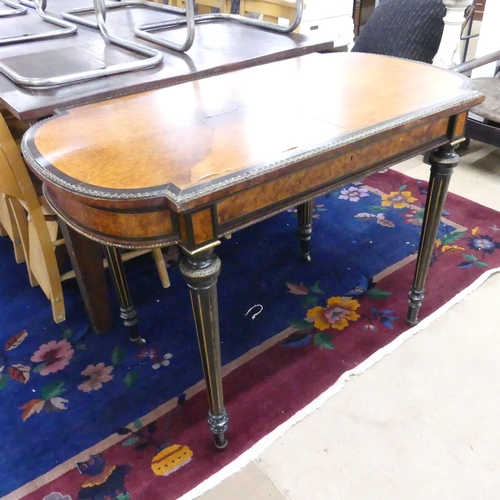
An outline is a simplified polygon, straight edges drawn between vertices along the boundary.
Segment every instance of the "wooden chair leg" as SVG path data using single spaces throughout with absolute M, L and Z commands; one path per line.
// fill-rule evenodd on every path
M 30 213 L 32 218 L 29 222 L 29 255 L 28 262 L 31 269 L 37 269 L 37 276 L 39 284 L 51 302 L 54 322 L 59 323 L 66 319 L 64 301 L 60 275 L 52 242 L 43 214 L 39 211 Z
M 60 323 L 66 320 L 65 308 L 64 299 L 61 289 L 61 292 L 59 296 L 51 296 L 50 299 L 52 309 L 52 313 L 53 317 L 55 323 Z
M 10 197 L 8 204 L 12 214 L 18 237 L 20 241 L 23 253 L 24 261 L 25 261 L 29 280 L 31 286 L 34 287 L 38 286 L 39 284 L 32 271 L 29 260 L 29 255 L 30 251 L 29 246 L 29 234 L 27 213 L 24 208 L 18 200 Z
M 156 248 L 152 250 L 153 259 L 154 258 L 158 274 L 160 278 L 163 288 L 167 288 L 171 285 L 167 269 L 161 248 Z
M 0 199 L 0 209 L 3 213 L 2 214 L 5 219 L 4 227 L 5 234 L 9 235 L 13 244 L 13 247 L 16 263 L 22 263 L 26 261 L 25 253 L 20 236 L 18 225 L 15 220 L 15 216 L 14 211 L 19 210 L 24 211 L 18 200 L 3 195 Z M 25 221 L 23 226 L 27 226 L 27 222 Z
M 59 224 L 64 238 L 87 313 L 93 330 L 97 333 L 103 333 L 108 331 L 112 328 L 111 313 L 109 305 L 107 285 L 104 270 L 102 255 L 102 246 L 77 232 L 60 220 Z
M 156 248 L 152 250 L 148 249 L 138 249 L 125 252 L 120 255 L 122 262 L 126 262 L 139 256 L 151 253 L 155 261 L 156 266 L 159 277 L 163 288 L 168 288 L 170 285 L 170 281 L 167 269 L 161 248 Z
M 210 6 L 203 5 L 199 5 L 198 3 L 198 14 L 208 14 L 212 12 Z

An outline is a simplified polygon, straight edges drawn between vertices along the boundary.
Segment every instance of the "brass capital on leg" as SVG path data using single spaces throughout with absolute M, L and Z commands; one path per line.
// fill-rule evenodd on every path
M 221 263 L 219 258 L 213 254 L 213 247 L 194 252 L 183 249 L 185 256 L 180 265 L 180 270 L 186 281 L 190 290 L 191 300 L 202 364 L 206 384 L 209 405 L 208 422 L 210 429 L 214 435 L 214 443 L 217 448 L 221 449 L 226 447 L 228 443 L 226 436 L 228 425 L 228 416 L 224 407 L 223 394 L 219 327 L 217 293 L 217 280 L 220 273 Z
M 425 207 L 418 254 L 412 289 L 409 293 L 409 306 L 407 320 L 412 326 L 418 323 L 418 314 L 424 298 L 425 283 L 432 257 L 433 250 L 438 230 L 451 176 L 459 158 L 452 145 L 448 144 L 439 148 L 430 155 L 431 170 L 428 193 Z

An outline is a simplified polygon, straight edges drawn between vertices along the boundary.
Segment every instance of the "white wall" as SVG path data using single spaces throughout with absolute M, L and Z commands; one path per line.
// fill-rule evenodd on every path
M 475 56 L 478 57 L 495 51 L 500 50 L 500 28 L 499 24 L 500 16 L 500 0 L 488 0 L 486 3 L 483 18 L 481 25 Z M 496 65 L 496 63 L 492 63 L 472 71 L 472 78 L 493 76 Z

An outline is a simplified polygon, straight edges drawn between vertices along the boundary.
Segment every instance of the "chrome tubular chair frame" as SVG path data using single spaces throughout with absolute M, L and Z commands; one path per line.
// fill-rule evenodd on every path
M 117 0 L 112 3 L 105 3 L 105 9 L 108 11 L 115 9 L 140 6 L 155 10 L 179 14 L 184 14 L 185 10 L 177 7 L 156 3 L 146 0 Z M 98 29 L 98 22 L 79 17 L 80 14 L 87 14 L 95 12 L 95 7 L 84 7 L 82 8 L 77 8 L 69 10 L 70 11 L 60 12 L 63 18 L 71 21 L 91 28 Z
M 299 25 L 301 21 L 303 10 L 303 0 L 297 0 L 296 5 L 296 11 L 294 19 L 288 26 L 284 26 L 256 19 L 248 18 L 239 14 L 219 13 L 204 14 L 195 16 L 195 23 L 216 21 L 223 20 L 237 22 L 251 26 L 285 34 L 293 32 Z M 189 19 L 180 19 L 163 22 L 144 24 L 137 27 L 137 31 L 141 32 L 141 35 L 135 32 L 137 36 L 148 39 L 150 39 L 143 36 L 145 32 L 149 31 L 175 28 L 187 23 Z
M 134 34 L 141 38 L 179 52 L 185 52 L 192 46 L 195 34 L 194 9 L 194 0 L 186 0 L 186 9 L 182 9 L 167 5 L 154 3 L 146 0 L 117 0 L 117 2 L 105 5 L 107 10 L 139 6 L 149 8 L 154 10 L 178 14 L 187 15 L 178 26 L 185 24 L 187 25 L 186 39 L 182 44 L 178 44 L 145 32 L 140 27 L 134 28 Z M 93 21 L 80 18 L 78 14 L 86 14 L 94 11 L 94 8 L 77 8 L 61 13 L 62 17 L 68 20 L 93 28 L 98 28 L 98 24 Z
M 195 15 L 194 0 L 186 0 L 185 19 L 181 19 L 182 23 L 178 23 L 179 20 L 173 20 L 177 27 L 186 24 L 187 29 L 185 42 L 182 44 L 177 44 L 152 34 L 148 32 L 148 29 L 144 26 L 151 26 L 151 24 L 147 24 L 134 27 L 134 34 L 138 37 L 153 43 L 181 52 L 189 50 L 193 44 L 195 33 Z M 156 28 L 149 28 L 153 32 Z M 154 25 L 163 23 L 151 23 Z
M 53 30 L 36 34 L 26 34 L 15 36 L 0 38 L 0 46 L 10 44 L 25 42 L 29 42 L 39 40 L 43 40 L 73 35 L 77 30 L 77 26 L 61 19 L 56 18 L 45 13 L 45 10 L 47 2 L 46 0 L 36 0 L 30 1 L 26 0 L 22 0 L 19 2 L 26 6 L 34 8 L 42 19 L 47 22 L 63 28 L 62 30 Z M 9 2 L 9 4 L 4 0 L 5 4 L 12 6 L 13 2 Z
M 26 14 L 27 11 L 26 7 L 23 6 L 17 3 L 10 0 L 1 0 L 3 4 L 15 10 L 11 11 L 0 12 L 0 18 L 3 17 L 11 17 L 17 15 L 21 15 Z
M 104 0 L 93 0 L 99 29 L 105 41 L 118 46 L 147 57 L 148 59 L 118 64 L 104 68 L 95 69 L 72 74 L 59 76 L 42 78 L 24 77 L 2 63 L 0 63 L 0 71 L 16 83 L 22 86 L 30 88 L 46 88 L 80 82 L 104 76 L 153 67 L 162 62 L 163 55 L 156 50 L 118 38 L 113 35 L 108 31 L 105 23 L 106 11 Z M 36 0 L 38 9 L 38 4 L 42 2 L 46 3 L 46 0 Z

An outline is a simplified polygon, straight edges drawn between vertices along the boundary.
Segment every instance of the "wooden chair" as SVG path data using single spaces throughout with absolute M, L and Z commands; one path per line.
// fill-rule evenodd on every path
M 18 264 L 26 261 L 23 250 L 20 237 L 14 215 L 14 210 L 22 210 L 22 206 L 14 199 L 10 199 L 5 193 L 0 193 L 0 236 L 7 236 L 12 240 L 15 259 Z
M 218 8 L 221 13 L 230 13 L 231 9 L 231 0 L 195 0 L 195 4 L 197 5 L 197 14 L 205 14 L 210 13 L 212 8 Z M 175 7 L 185 8 L 185 0 L 170 0 L 169 4 Z
M 231 0 L 197 0 L 195 2 L 198 7 L 197 14 L 206 14 L 210 13 L 212 8 L 218 8 L 221 13 L 230 13 L 231 9 Z
M 17 225 L 15 221 L 14 214 L 17 210 L 22 212 L 22 207 L 16 199 L 10 199 L 0 191 L 0 236 L 9 236 L 13 244 L 13 248 L 16 262 L 21 263 L 25 262 L 25 258 Z M 1 117 L 7 122 L 16 144 L 19 144 L 23 133 L 27 130 L 27 125 L 23 122 L 17 120 L 9 113 L 4 108 L 0 112 Z
M 500 72 L 497 67 L 496 75 L 492 77 L 472 78 L 471 83 L 474 88 L 484 93 L 485 99 L 481 104 L 471 109 L 471 113 L 478 116 L 479 119 L 470 114 L 467 121 L 466 135 L 467 141 L 460 147 L 464 148 L 468 146 L 470 138 L 500 148 Z M 500 50 L 496 52 L 468 61 L 453 68 L 456 72 L 467 73 L 474 69 L 500 60 Z
M 241 16 L 249 17 L 253 14 L 262 15 L 263 21 L 274 23 L 278 23 L 278 18 L 288 19 L 290 23 L 294 21 L 296 9 L 296 4 L 295 0 L 240 0 L 239 5 L 239 12 Z M 230 13 L 232 5 L 237 7 L 237 3 L 231 0 L 195 0 L 198 10 L 198 14 L 203 14 L 210 13 L 212 8 L 218 8 L 221 13 Z M 185 8 L 185 0 L 170 0 L 170 5 L 181 8 Z
M 0 116 L 0 189 L 7 208 L 12 216 L 12 225 L 16 229 L 22 247 L 30 281 L 32 286 L 40 286 L 51 303 L 54 322 L 59 323 L 66 319 L 62 283 L 66 279 L 73 278 L 76 274 L 71 270 L 61 275 L 60 268 L 56 254 L 56 250 L 64 245 L 64 241 L 60 236 L 57 218 L 45 201 L 44 197 L 37 193 L 32 179 L 17 146 L 3 117 Z M 153 254 L 163 287 L 167 288 L 170 284 L 161 249 L 154 249 Z M 123 260 L 127 260 L 150 251 L 146 249 L 123 254 Z

